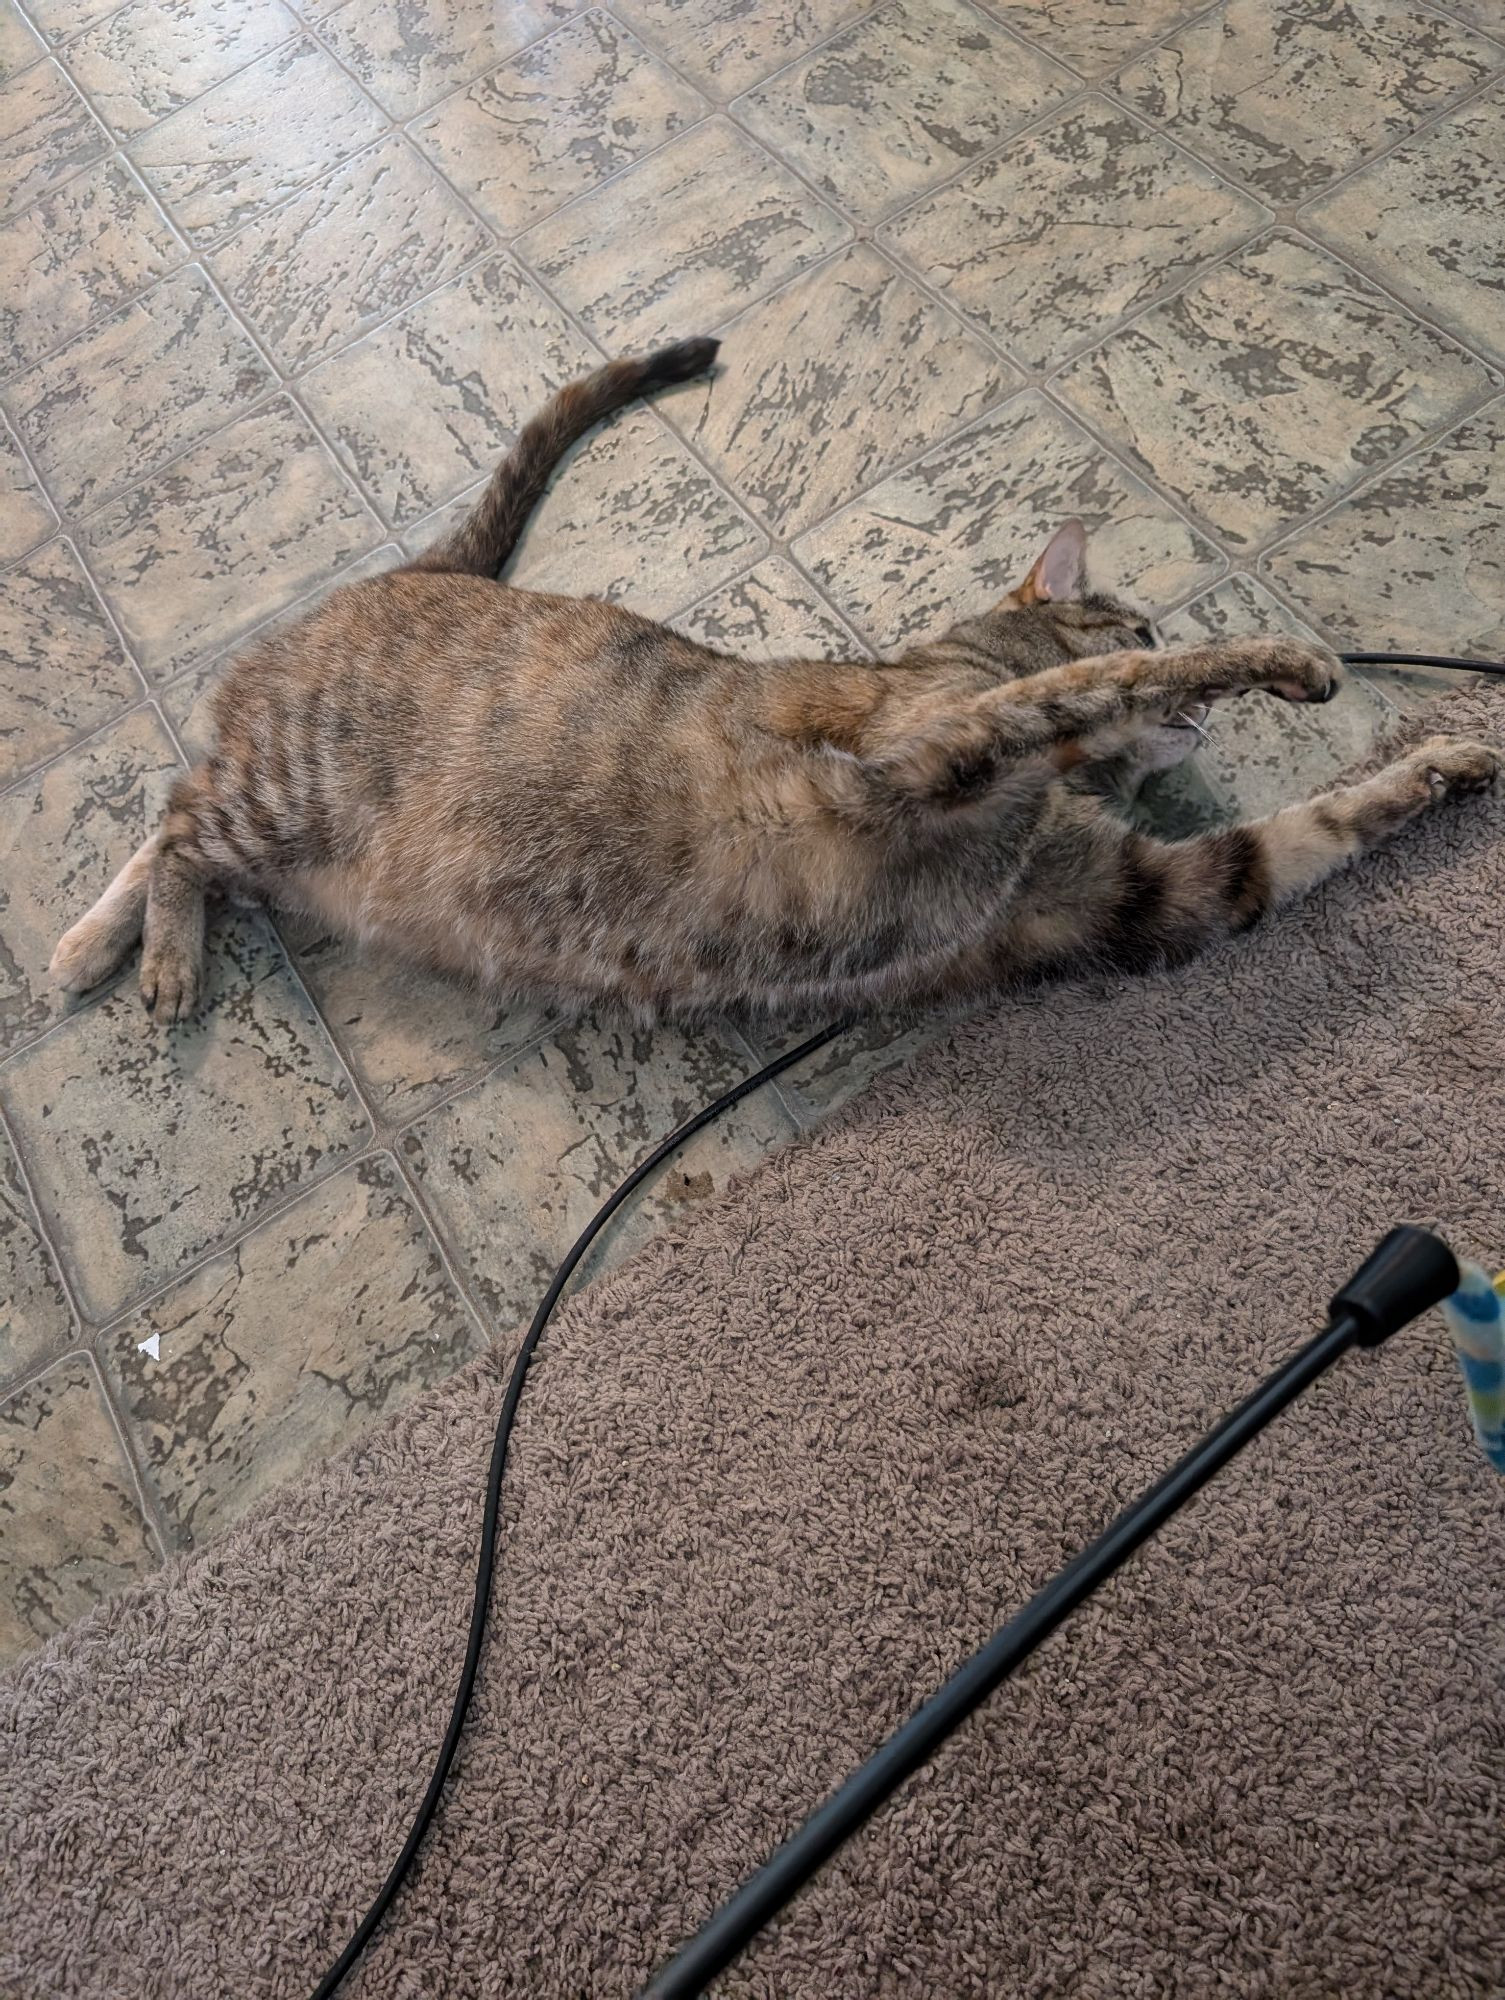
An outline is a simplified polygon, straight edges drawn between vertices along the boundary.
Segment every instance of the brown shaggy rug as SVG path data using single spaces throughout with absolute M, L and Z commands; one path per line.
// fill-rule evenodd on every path
M 1503 1250 L 1505 797 L 1450 813 L 1275 924 L 1179 976 L 1023 999 L 977 1021 L 567 1309 L 547 1336 L 516 1434 L 492 1632 L 469 1736 L 415 1883 L 347 1989 L 355 1997 L 624 1996 L 956 1661 L 1318 1322 L 1327 1293 L 1395 1219 L 1430 1220 L 1482 1255 Z M 726 1996 L 851 1996 L 1493 1996 L 1505 1991 L 1505 1490 L 1473 1443 L 1446 1338 L 1434 1319 L 1329 1375 L 1042 1651 L 720 1983 Z M 8 1996 L 305 1996 L 386 1870 L 427 1772 L 457 1671 L 501 1361 L 460 1376 L 186 1563 L 65 1633 L 2 1687 L 0 1991 Z M 1499 693 L 1452 701 L 1449 725 L 1500 731 Z

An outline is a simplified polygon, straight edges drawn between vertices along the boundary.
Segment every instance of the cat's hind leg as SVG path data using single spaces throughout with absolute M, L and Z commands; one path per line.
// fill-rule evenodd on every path
M 111 975 L 142 935 L 147 907 L 150 868 L 160 840 L 156 832 L 139 847 L 93 907 L 62 936 L 50 960 L 50 973 L 64 991 L 76 993 L 90 990 Z

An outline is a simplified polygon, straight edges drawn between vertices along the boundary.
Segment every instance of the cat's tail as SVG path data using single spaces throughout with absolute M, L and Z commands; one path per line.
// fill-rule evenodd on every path
M 713 337 L 689 338 L 643 356 L 617 360 L 566 386 L 525 426 L 471 513 L 452 531 L 406 566 L 412 569 L 495 576 L 511 554 L 530 514 L 560 458 L 585 432 L 615 410 L 638 397 L 668 385 L 693 378 L 711 366 L 720 345 Z

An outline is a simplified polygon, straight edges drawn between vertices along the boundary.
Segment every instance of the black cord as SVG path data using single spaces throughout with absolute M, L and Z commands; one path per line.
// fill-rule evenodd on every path
M 1417 666 L 1505 677 L 1505 662 L 1413 653 L 1379 652 L 1355 652 L 1338 655 L 1343 664 L 1354 666 L 1378 665 L 1395 666 Z
M 843 1022 L 822 1030 L 715 1099 L 663 1141 L 621 1184 L 590 1220 L 558 1267 L 538 1307 L 515 1361 L 497 1427 L 486 1487 L 475 1588 L 466 1653 L 446 1732 L 423 1798 L 395 1863 L 350 1940 L 314 1990 L 311 2000 L 326 2000 L 334 1994 L 380 1923 L 400 1888 L 437 1808 L 460 1739 L 473 1692 L 488 1614 L 502 1482 L 515 1416 L 534 1351 L 564 1289 L 579 1262 L 601 1229 L 635 1189 L 690 1137 L 768 1081 L 844 1033 L 850 1024 Z M 1392 653 L 1352 653 L 1338 656 L 1348 665 L 1416 665 L 1505 676 L 1505 663 L 1429 655 Z
M 473 1693 L 488 1614 L 503 1476 L 518 1404 L 537 1344 L 572 1273 L 602 1228 L 639 1185 L 698 1131 L 769 1081 L 846 1032 L 847 1022 L 826 1027 L 716 1098 L 670 1134 L 615 1190 L 583 1229 L 553 1275 L 514 1362 L 495 1435 L 486 1488 L 473 1604 L 465 1657 L 446 1732 L 426 1790 L 398 1857 L 350 1940 L 314 1990 L 311 2000 L 328 2000 L 351 1969 L 397 1894 L 437 1808 L 462 1732 Z

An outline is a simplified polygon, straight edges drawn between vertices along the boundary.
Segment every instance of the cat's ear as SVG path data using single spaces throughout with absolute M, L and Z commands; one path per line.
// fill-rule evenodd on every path
M 1087 536 L 1081 520 L 1073 519 L 1066 522 L 1051 538 L 1024 580 L 1011 595 L 1013 603 L 1021 605 L 1078 598 L 1085 588 Z

